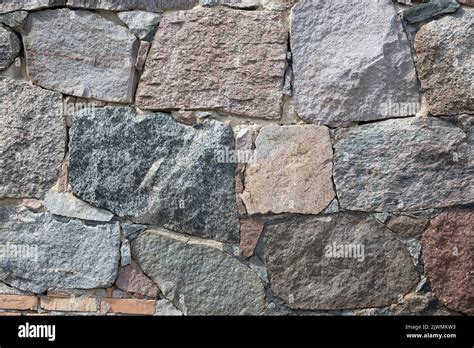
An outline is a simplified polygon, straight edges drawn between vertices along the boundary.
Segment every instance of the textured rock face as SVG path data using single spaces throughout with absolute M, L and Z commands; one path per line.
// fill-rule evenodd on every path
M 267 258 L 266 262 L 270 277 L 273 293 L 282 299 L 292 308 L 313 309 L 358 308 L 384 306 L 396 302 L 399 295 L 404 295 L 416 285 L 418 278 L 409 254 L 387 229 L 367 215 L 342 213 L 324 217 L 296 217 L 276 225 L 266 227 L 264 233 Z M 349 246 L 353 247 L 352 252 L 337 254 L 340 248 L 349 250 Z
M 0 211 L 0 243 L 4 248 L 5 257 L 0 258 L 0 279 L 22 290 L 40 293 L 48 289 L 68 289 L 77 288 L 86 289 L 110 286 L 115 281 L 119 259 L 120 233 L 118 224 L 109 224 L 93 226 L 88 226 L 74 220 L 64 222 L 57 220 L 49 213 L 43 213 L 35 214 L 24 208 L 20 208 L 1 206 Z
M 180 10 L 191 9 L 199 3 L 199 0 L 123 0 L 119 1 L 115 0 L 67 0 L 68 6 L 82 8 L 112 10 L 142 10 L 156 12 L 161 12 L 167 10 Z
M 303 0 L 294 6 L 292 12 L 291 43 L 293 57 L 294 87 L 294 100 L 299 116 L 310 122 L 333 125 L 411 115 L 415 115 L 419 99 L 416 83 L 416 76 L 409 45 L 391 1 L 376 1 L 368 0 L 352 2 L 343 1 Z M 404 106 L 393 110 L 386 105 Z
M 9 13 L 1 15 L 0 16 L 0 23 L 2 23 L 14 29 L 16 29 L 22 26 L 26 20 L 28 13 L 27 11 L 18 11 Z
M 474 182 L 472 175 L 473 167 L 473 145 L 468 140 L 465 133 L 459 128 L 447 122 L 434 118 L 411 118 L 407 119 L 394 119 L 358 127 L 341 136 L 335 146 L 334 179 L 340 203 L 343 209 L 365 211 L 396 211 L 417 210 L 470 203 L 474 201 L 474 193 L 472 189 Z
M 59 93 L 50 92 L 23 82 L 18 82 L 0 77 L 0 103 L 1 107 L 0 128 L 0 197 L 34 197 L 41 198 L 54 183 L 58 177 L 62 159 L 64 158 L 65 132 L 61 111 L 62 98 Z
M 90 205 L 87 203 L 80 200 L 70 193 L 66 192 L 58 192 L 51 190 L 45 195 L 44 204 L 50 213 L 57 215 L 86 220 L 107 222 L 111 220 L 114 215 L 110 212 L 103 209 L 99 209 Z
M 209 121 L 194 127 L 186 126 L 178 123 L 166 114 L 151 114 L 144 116 L 137 115 L 132 108 L 106 108 L 97 109 L 94 116 L 83 113 L 76 113 L 70 133 L 70 181 L 74 193 L 82 199 L 96 206 L 108 209 L 121 216 L 129 217 L 134 222 L 160 225 L 175 231 L 226 241 L 238 241 L 239 228 L 235 204 L 234 181 L 234 163 L 218 163 L 215 157 L 226 148 L 233 149 L 233 132 L 221 122 Z
M 8 68 L 13 61 L 17 56 L 20 51 L 21 46 L 20 41 L 14 32 L 8 29 L 7 29 L 0 25 L 0 70 Z
M 157 31 L 137 92 L 136 101 L 139 107 L 146 109 L 213 109 L 227 113 L 267 119 L 275 119 L 280 117 L 283 79 L 286 62 L 286 41 L 287 35 L 278 14 L 255 11 L 241 11 L 214 8 L 171 13 L 164 16 Z
M 162 16 L 163 15 L 144 11 L 124 11 L 117 14 L 120 19 L 125 23 L 132 33 L 142 40 L 146 38 L 148 40 L 152 39 L 152 38 L 159 22 L 160 22 Z
M 433 115 L 456 115 L 462 113 L 474 113 L 474 92 L 473 88 L 474 82 L 474 55 L 464 48 L 474 46 L 474 10 L 466 10 L 455 16 L 447 16 L 424 25 L 418 32 L 415 38 L 415 47 L 417 58 L 417 67 L 422 89 L 426 98 L 429 112 Z
M 0 4 L 0 13 L 4 13 L 19 10 L 35 10 L 50 7 L 64 5 L 66 0 L 3 0 Z
M 332 180 L 332 150 L 329 131 L 326 127 L 313 125 L 304 126 L 265 126 L 260 132 L 256 140 L 256 149 L 254 155 L 254 161 L 248 165 L 245 177 L 245 190 L 243 197 L 247 210 L 249 214 L 270 212 L 277 213 L 288 212 L 312 214 L 317 214 L 330 204 L 335 195 Z
M 221 250 L 217 245 L 207 244 L 199 240 L 193 240 L 169 233 L 164 230 L 157 231 L 146 231 L 131 243 L 133 255 L 144 272 L 152 278 L 159 286 L 166 298 L 172 301 L 174 305 L 184 313 L 190 315 L 253 315 L 260 314 L 264 308 L 264 290 L 261 282 L 254 272 L 231 256 Z
M 437 1 L 431 1 L 426 3 L 418 4 L 404 11 L 403 12 L 403 18 L 408 22 L 412 24 L 423 22 L 440 15 L 456 12 L 460 6 L 458 2 L 449 0 L 439 0 Z
M 474 253 L 474 247 L 473 243 L 474 237 L 474 211 L 457 209 L 443 213 L 433 220 L 430 226 L 423 236 L 422 243 L 422 251 L 425 270 L 435 294 L 448 308 L 469 314 L 474 314 L 474 294 L 471 288 L 474 282 L 472 268 L 472 257 Z
M 241 254 L 246 257 L 251 257 L 254 253 L 255 248 L 262 232 L 264 227 L 264 221 L 259 218 L 252 218 L 250 219 L 244 219 L 240 221 L 240 246 Z
M 67 9 L 41 11 L 30 14 L 27 21 L 23 38 L 27 57 L 28 73 L 33 83 L 45 88 L 80 97 L 85 97 L 114 102 L 131 102 L 134 90 L 135 72 L 134 68 L 138 47 L 138 40 L 128 30 L 109 21 L 97 14 L 87 11 L 72 11 Z
M 157 297 L 159 291 L 157 287 L 150 279 L 145 276 L 139 267 L 136 263 L 132 262 L 132 264 L 121 268 L 116 283 L 117 287 L 125 291 L 133 293 L 147 296 L 152 297 Z

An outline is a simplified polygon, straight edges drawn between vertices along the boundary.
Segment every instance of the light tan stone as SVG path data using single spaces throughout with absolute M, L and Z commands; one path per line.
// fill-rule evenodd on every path
M 328 128 L 316 125 L 294 126 L 272 126 L 263 127 L 256 140 L 256 148 L 253 162 L 247 165 L 245 179 L 245 191 L 242 196 L 249 214 L 262 213 L 281 213 L 288 212 L 306 214 L 316 214 L 320 212 L 331 202 L 335 195 L 332 180 L 332 148 Z

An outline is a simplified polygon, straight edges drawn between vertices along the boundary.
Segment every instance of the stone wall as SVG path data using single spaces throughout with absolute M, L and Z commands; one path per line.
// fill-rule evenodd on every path
M 474 12 L 472 0 L 427 2 L 378 0 L 125 0 L 2 0 L 0 12 L 0 315 L 112 314 L 177 315 L 448 315 L 473 314 L 474 194 L 473 158 L 474 74 Z

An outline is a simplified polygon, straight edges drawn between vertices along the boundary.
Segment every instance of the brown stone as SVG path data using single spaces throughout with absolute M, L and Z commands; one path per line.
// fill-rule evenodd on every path
M 252 218 L 240 220 L 240 244 L 241 254 L 246 257 L 251 257 L 253 254 L 259 238 L 263 230 L 264 226 L 264 221 L 259 218 Z
M 408 215 L 397 215 L 393 214 L 390 218 L 386 226 L 392 231 L 404 237 L 413 237 L 422 233 L 427 225 L 429 220 Z
M 126 314 L 149 315 L 153 315 L 155 312 L 156 300 L 128 299 L 123 299 L 105 298 L 101 300 L 101 305 L 100 309 L 102 313 L 119 313 Z
M 282 89 L 286 60 L 287 33 L 278 14 L 264 11 L 239 11 L 222 8 L 201 8 L 188 11 L 166 13 L 161 21 L 145 65 L 145 69 L 138 87 L 136 101 L 139 108 L 156 110 L 197 109 L 211 109 L 232 114 L 265 119 L 276 119 L 280 117 L 282 100 Z
M 141 295 L 145 295 L 151 297 L 157 297 L 159 292 L 158 287 L 143 273 L 138 265 L 133 261 L 132 264 L 121 268 L 119 271 L 119 275 L 116 283 L 117 287 L 124 291 L 133 293 Z
M 94 298 L 79 298 L 71 297 L 67 298 L 61 297 L 56 298 L 54 297 L 41 297 L 40 308 L 50 311 L 73 312 L 93 312 L 97 311 L 97 300 Z
M 332 179 L 332 148 L 328 128 L 316 125 L 292 126 L 272 126 L 263 127 L 255 141 L 256 149 L 252 163 L 248 164 L 245 177 L 245 191 L 242 196 L 246 207 L 249 214 L 262 213 L 281 213 L 288 212 L 306 214 L 317 214 L 329 205 L 335 196 Z
M 22 205 L 26 207 L 31 210 L 31 211 L 36 212 L 40 211 L 44 206 L 42 201 L 35 199 L 23 199 L 22 201 Z
M 141 41 L 140 44 L 138 51 L 137 58 L 135 65 L 135 68 L 139 71 L 143 70 L 145 63 L 151 44 L 150 42 L 145 41 Z
M 34 296 L 14 295 L 0 295 L 0 309 L 4 309 L 27 310 L 35 310 L 38 305 L 38 298 Z
M 398 316 L 415 315 L 446 316 L 456 314 L 449 311 L 447 309 L 440 305 L 439 301 L 434 297 L 432 293 L 421 294 L 417 293 L 409 293 L 404 297 L 396 304 L 391 305 L 390 309 L 393 314 Z
M 474 7 L 474 0 L 457 0 L 457 2 L 463 5 L 467 6 Z
M 430 281 L 435 296 L 445 304 L 450 309 L 470 314 L 474 314 L 474 294 L 473 290 L 474 282 L 473 272 L 474 238 L 474 210 L 467 210 L 455 209 L 441 214 L 432 221 L 430 226 L 423 235 L 422 242 L 422 252 L 426 275 Z

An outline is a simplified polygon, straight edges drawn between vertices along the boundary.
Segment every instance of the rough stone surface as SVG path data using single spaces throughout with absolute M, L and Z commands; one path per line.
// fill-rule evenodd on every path
M 0 23 L 2 23 L 11 28 L 16 29 L 22 26 L 25 22 L 28 15 L 28 11 L 17 11 L 9 13 L 1 15 L 0 16 Z
M 357 308 L 385 306 L 395 302 L 400 295 L 404 295 L 414 288 L 418 281 L 418 275 L 413 266 L 410 255 L 400 242 L 395 239 L 392 233 L 371 217 L 364 214 L 341 213 L 325 217 L 296 217 L 275 225 L 267 226 L 264 230 L 267 268 L 269 272 L 273 293 L 293 308 L 304 309 L 326 309 Z M 356 255 L 364 257 L 328 257 L 326 248 L 334 243 L 338 246 L 359 245 L 364 247 L 364 252 Z
M 115 0 L 67 0 L 68 6 L 82 8 L 112 10 L 140 10 L 156 12 L 160 12 L 168 10 L 184 10 L 191 9 L 199 3 L 199 0 L 123 0 L 119 1 Z
M 220 152 L 227 148 L 233 149 L 233 137 L 231 129 L 219 122 L 210 120 L 194 127 L 182 125 L 166 114 L 137 115 L 132 108 L 114 108 L 108 107 L 96 110 L 95 116 L 84 113 L 76 113 L 70 133 L 70 182 L 74 193 L 80 198 L 96 206 L 110 210 L 137 223 L 156 224 L 176 231 L 224 241 L 238 241 L 239 228 L 235 203 L 234 182 L 234 163 L 218 163 L 215 159 Z
M 117 287 L 124 291 L 132 293 L 146 296 L 156 298 L 158 295 L 159 291 L 156 285 L 143 273 L 138 265 L 134 261 L 130 265 L 120 268 L 118 277 L 116 283 Z
M 425 271 L 430 282 L 434 293 L 448 308 L 468 314 L 474 314 L 473 271 L 473 262 L 472 257 L 474 253 L 474 211 L 455 209 L 441 214 L 431 222 L 431 225 L 424 234 L 422 240 L 422 251 Z
M 272 126 L 263 127 L 255 142 L 256 148 L 254 156 L 254 161 L 247 166 L 245 178 L 245 190 L 243 197 L 247 210 L 249 214 L 271 212 L 275 213 L 290 212 L 306 214 L 317 214 L 329 205 L 335 195 L 332 180 L 332 148 L 328 129 L 323 126 L 310 125 L 300 126 Z
M 135 67 L 138 71 L 142 71 L 144 67 L 149 50 L 151 46 L 150 42 L 145 41 L 141 41 L 140 44 L 137 56 L 137 59 L 135 63 Z
M 289 9 L 295 4 L 296 0 L 262 0 L 262 4 L 265 9 L 276 11 L 283 11 Z
M 418 75 L 421 82 L 421 88 L 424 93 L 428 106 L 429 112 L 433 115 L 457 115 L 461 113 L 474 114 L 474 57 L 470 51 L 464 48 L 469 47 L 474 47 L 474 10 L 467 9 L 454 16 L 447 16 L 424 25 L 417 33 L 414 46 L 416 51 Z
M 404 297 L 403 300 L 396 304 L 390 306 L 390 309 L 393 314 L 399 316 L 413 315 L 438 316 L 446 316 L 456 314 L 449 311 L 440 304 L 438 300 L 434 297 L 432 293 L 420 294 L 415 294 L 411 293 Z
M 473 7 L 474 7 L 474 0 L 456 0 L 460 3 L 466 6 Z
M 469 142 L 465 133 L 458 127 L 440 119 L 423 117 L 389 120 L 357 127 L 340 136 L 335 146 L 334 179 L 340 203 L 343 209 L 365 211 L 402 211 L 428 209 L 470 203 L 474 201 L 473 152 L 473 144 Z
M 279 15 L 260 11 L 239 11 L 221 8 L 211 9 L 203 8 L 195 10 L 165 14 L 156 33 L 137 92 L 136 102 L 139 107 L 146 109 L 162 110 L 173 109 L 214 109 L 222 112 L 259 118 L 276 119 L 281 115 L 282 89 L 286 60 L 287 35 Z
M 435 17 L 445 14 L 456 12 L 460 6 L 456 1 L 446 0 L 435 0 L 425 3 L 418 4 L 402 12 L 403 18 L 408 22 L 412 24 L 423 22 Z
M 56 6 L 60 6 L 65 4 L 65 0 L 3 0 L 0 4 L 0 13 L 5 13 L 14 11 L 19 10 L 34 10 L 51 7 Z
M 140 39 L 144 40 L 151 41 L 162 16 L 161 14 L 143 11 L 125 11 L 123 12 L 118 12 L 118 17 L 125 23 L 132 33 Z
M 259 278 L 254 272 L 234 258 L 222 251 L 219 243 L 213 242 L 206 243 L 201 240 L 189 239 L 181 235 L 171 234 L 164 230 L 143 232 L 137 239 L 132 242 L 132 254 L 144 272 L 152 278 L 158 285 L 166 298 L 173 302 L 175 306 L 185 314 L 190 315 L 254 315 L 261 314 L 264 309 L 264 288 Z
M 14 32 L 0 25 L 0 70 L 8 68 L 18 55 L 20 51 L 21 45 L 20 41 Z
M 108 224 L 89 226 L 75 220 L 65 222 L 55 219 L 50 213 L 42 213 L 34 214 L 25 208 L 6 206 L 0 206 L 0 245 L 10 245 L 7 258 L 0 258 L 0 279 L 5 282 L 23 290 L 37 293 L 41 293 L 49 289 L 69 289 L 76 288 L 87 289 L 111 286 L 115 280 L 119 261 L 120 231 L 118 224 Z
M 426 219 L 414 216 L 401 214 L 394 214 L 390 216 L 387 225 L 386 223 L 387 228 L 403 237 L 410 238 L 418 235 L 422 233 L 428 224 L 429 221 Z
M 129 240 L 133 240 L 134 239 L 149 226 L 145 225 L 135 224 L 122 224 L 122 230 L 125 238 Z
M 246 257 L 251 257 L 254 253 L 255 248 L 262 232 L 264 227 L 264 221 L 259 218 L 252 218 L 250 219 L 244 219 L 240 221 L 240 246 L 241 254 Z
M 163 299 L 156 302 L 156 310 L 155 315 L 160 316 L 181 316 L 184 314 L 176 308 L 171 302 L 165 299 Z
M 126 29 L 92 12 L 80 10 L 59 9 L 36 12 L 29 15 L 23 36 L 27 59 L 28 73 L 33 83 L 48 89 L 75 96 L 84 97 L 114 102 L 131 102 L 133 97 L 135 80 L 135 71 L 134 67 L 139 43 L 136 37 Z M 83 29 L 77 31 L 78 26 Z
M 407 38 L 391 1 L 375 1 L 369 0 L 349 1 L 302 0 L 294 6 L 292 12 L 291 42 L 294 74 L 293 93 L 297 114 L 308 122 L 336 125 L 360 121 L 365 121 L 404 116 L 414 115 L 419 101 L 415 70 Z M 401 108 L 396 112 L 387 108 L 390 103 L 396 105 L 401 104 L 413 107 Z
M 221 5 L 233 8 L 240 9 L 252 10 L 257 8 L 258 6 L 258 0 L 220 0 Z
M 62 98 L 59 93 L 50 92 L 23 82 L 18 82 L 0 77 L 0 197 L 34 197 L 41 198 L 55 182 L 58 176 L 62 160 L 64 156 L 65 138 L 65 131 L 61 111 Z
M 121 258 L 121 266 L 124 267 L 132 263 L 131 255 L 131 249 L 129 239 L 128 241 L 127 239 L 122 242 L 120 250 Z
M 97 208 L 87 203 L 82 201 L 69 192 L 58 192 L 54 190 L 50 190 L 44 197 L 44 204 L 50 213 L 52 214 L 86 220 L 108 222 L 112 219 L 113 215 L 112 213 L 106 210 Z

